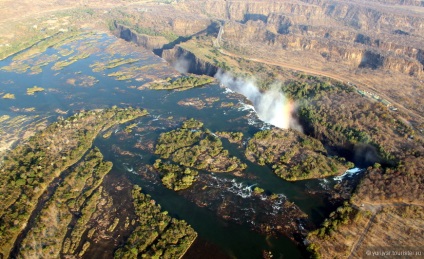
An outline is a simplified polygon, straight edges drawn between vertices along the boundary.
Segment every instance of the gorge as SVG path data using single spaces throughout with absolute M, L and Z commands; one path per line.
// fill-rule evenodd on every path
M 113 0 L 70 2 L 51 0 L 40 2 L 2 0 L 0 11 L 0 164 L 3 201 L 0 216 L 0 257 L 43 257 L 120 258 L 124 257 L 193 258 L 208 254 L 211 258 L 334 258 L 362 257 L 369 246 L 421 247 L 424 222 L 423 204 L 424 130 L 423 105 L 424 25 L 423 2 L 418 0 L 324 1 L 306 0 L 284 1 L 253 0 L 245 1 L 228 0 L 128 1 Z M 344 173 L 355 167 L 355 174 Z

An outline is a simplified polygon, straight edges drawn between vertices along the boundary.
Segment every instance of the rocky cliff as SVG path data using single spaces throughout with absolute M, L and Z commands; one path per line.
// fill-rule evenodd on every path
M 165 38 L 166 37 L 160 36 L 152 36 L 143 34 L 139 34 L 129 27 L 119 24 L 115 21 L 115 28 L 116 28 L 113 33 L 118 37 L 123 39 L 127 41 L 133 42 L 140 46 L 142 46 L 146 48 L 151 50 L 161 48 L 170 41 Z
M 209 33 L 208 29 L 214 24 L 222 24 L 223 32 L 220 37 L 221 45 L 233 49 L 246 49 L 245 53 L 253 54 L 255 49 L 269 52 L 282 51 L 306 60 L 310 59 L 312 54 L 316 56 L 316 61 L 336 63 L 350 69 L 355 68 L 390 71 L 418 77 L 424 76 L 424 16 L 420 10 L 423 1 L 415 0 L 370 0 L 367 4 L 357 1 L 311 0 L 276 1 L 254 0 L 241 1 L 229 0 L 183 0 L 170 5 L 153 6 L 139 13 L 132 14 L 131 18 L 133 25 L 131 30 L 126 26 L 118 24 L 115 34 L 150 49 L 172 48 L 178 43 L 177 36 L 191 37 L 201 32 Z M 147 31 L 155 33 L 134 33 Z
M 355 67 L 377 69 L 383 69 L 418 76 L 423 76 L 424 54 L 424 15 L 419 11 L 424 2 L 416 0 L 371 0 L 366 4 L 356 1 L 311 0 L 291 1 L 269 1 L 257 0 L 239 1 L 225 0 L 204 1 L 185 0 L 177 8 L 193 8 L 210 17 L 221 20 L 225 23 L 224 32 L 221 39 L 229 46 L 237 48 L 253 48 L 264 44 L 271 52 L 273 47 L 289 51 L 316 50 L 329 61 L 343 60 L 348 66 Z
M 327 30 L 321 27 L 307 27 L 294 29 L 295 33 L 287 33 L 287 26 L 292 22 L 284 17 L 279 16 L 280 27 L 276 28 L 275 24 L 270 24 L 260 21 L 249 21 L 244 24 L 236 22 L 228 22 L 223 28 L 223 32 L 222 40 L 228 47 L 233 48 L 242 45 L 246 48 L 254 48 L 261 45 L 269 50 L 279 48 L 288 51 L 295 51 L 314 50 L 330 61 L 336 61 L 342 60 L 350 66 L 362 68 L 382 69 L 404 73 L 410 75 L 419 76 L 423 76 L 423 55 L 424 51 L 410 46 L 403 45 L 401 41 L 394 43 L 390 41 L 384 41 L 350 31 Z M 276 19 L 274 14 L 272 20 Z M 283 33 L 278 33 L 278 31 L 283 31 Z
M 379 31 L 391 31 L 395 28 L 410 33 L 414 33 L 422 35 L 424 32 L 424 18 L 421 12 L 406 8 L 399 8 L 388 5 L 383 5 L 378 2 L 372 2 L 365 4 L 354 1 L 334 1 L 314 0 L 292 1 L 265 1 L 261 0 L 251 1 L 235 1 L 227 0 L 201 1 L 189 0 L 184 2 L 186 7 L 197 8 L 203 13 L 213 17 L 227 20 L 242 21 L 249 19 L 264 19 L 273 13 L 288 15 L 293 17 L 296 23 L 308 23 L 316 25 L 337 26 L 343 25 L 357 29 Z
M 183 48 L 178 45 L 168 48 L 170 44 L 169 40 L 162 36 L 153 36 L 137 33 L 134 29 L 115 22 L 115 27 L 114 34 L 119 37 L 127 41 L 133 42 L 142 47 L 152 50 L 166 60 L 172 65 L 182 72 L 186 72 L 196 74 L 214 76 L 218 70 L 218 68 L 212 64 L 197 57 L 191 52 Z
M 189 51 L 181 47 L 177 46 L 175 48 L 163 50 L 162 57 L 170 63 L 175 67 L 183 72 L 193 73 L 194 74 L 214 76 L 218 70 L 218 68 L 212 64 L 197 57 Z M 179 63 L 180 63 L 182 67 L 178 67 Z

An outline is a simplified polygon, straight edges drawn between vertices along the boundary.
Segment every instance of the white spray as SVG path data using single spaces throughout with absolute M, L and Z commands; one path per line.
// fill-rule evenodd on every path
M 190 61 L 182 57 L 183 58 L 178 58 L 173 65 L 176 70 L 180 73 L 184 74 L 188 72 L 190 65 Z
M 286 98 L 276 87 L 270 90 L 261 93 L 256 85 L 255 85 L 253 80 L 248 81 L 239 78 L 235 78 L 229 74 L 219 71 L 215 76 L 224 86 L 234 91 L 243 95 L 253 103 L 256 112 L 260 120 L 268 123 L 280 128 L 285 129 L 291 128 L 302 131 L 301 127 L 297 121 L 291 116 L 295 108 L 294 103 Z

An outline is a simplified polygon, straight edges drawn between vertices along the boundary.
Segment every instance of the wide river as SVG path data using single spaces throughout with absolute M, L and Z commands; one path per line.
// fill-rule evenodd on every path
M 176 128 L 183 119 L 190 118 L 200 119 L 210 131 L 242 131 L 246 139 L 252 137 L 254 133 L 270 126 L 260 121 L 249 105 L 244 104 L 246 99 L 214 84 L 184 91 L 175 91 L 136 89 L 149 80 L 179 74 L 161 59 L 149 51 L 131 46 L 126 50 L 121 45 L 129 44 L 108 35 L 93 35 L 53 48 L 19 63 L 14 56 L 0 62 L 0 94 L 10 93 L 15 95 L 15 99 L 0 99 L 0 115 L 16 116 L 20 115 L 46 117 L 51 123 L 59 116 L 68 116 L 82 109 L 86 110 L 110 107 L 114 105 L 121 107 L 133 106 L 148 109 L 149 115 L 135 121 L 142 130 L 135 130 L 127 137 L 123 139 L 114 134 L 108 139 L 98 138 L 95 142 L 107 159 L 115 164 L 109 175 L 115 177 L 127 177 L 131 182 L 139 185 L 173 216 L 187 221 L 198 233 L 200 239 L 218 247 L 226 254 L 240 258 L 256 258 L 262 256 L 262 250 L 269 250 L 280 257 L 301 258 L 302 254 L 296 244 L 286 237 L 268 237 L 252 230 L 252 226 L 258 222 L 245 222 L 240 214 L 240 221 L 221 218 L 213 206 L 200 207 L 185 196 L 165 188 L 159 183 L 143 177 L 138 173 L 145 164 L 151 164 L 156 158 L 150 151 L 134 148 L 135 144 L 155 143 L 160 133 Z M 329 210 L 322 195 L 311 194 L 310 190 L 320 190 L 333 181 L 313 180 L 294 182 L 287 182 L 275 176 L 269 168 L 252 164 L 243 156 L 243 148 L 223 141 L 224 147 L 249 165 L 242 177 L 226 174 L 217 174 L 213 176 L 215 185 L 223 185 L 226 189 L 221 195 L 239 196 L 244 202 L 237 205 L 241 215 L 244 210 L 252 210 L 252 187 L 258 185 L 269 193 L 274 193 L 286 198 L 307 214 L 312 222 L 321 222 Z M 118 67 L 95 72 L 92 65 L 122 57 L 138 59 L 135 63 L 122 65 Z M 66 60 L 73 55 L 85 51 L 91 55 L 59 70 L 52 69 L 55 62 Z M 118 80 L 110 74 L 121 71 L 130 71 L 132 67 L 138 74 L 125 80 Z M 34 73 L 29 70 L 19 72 L 17 67 L 35 66 L 41 60 L 55 60 L 44 64 L 39 72 Z M 26 89 L 34 86 L 42 87 L 46 90 L 27 96 Z M 118 149 L 130 152 L 136 156 L 119 155 Z M 203 105 L 196 107 L 191 103 L 201 101 Z M 11 65 L 16 66 L 10 72 L 4 69 Z M 124 127 L 119 127 L 115 133 L 122 131 Z M 207 102 L 210 97 L 215 97 L 213 101 Z

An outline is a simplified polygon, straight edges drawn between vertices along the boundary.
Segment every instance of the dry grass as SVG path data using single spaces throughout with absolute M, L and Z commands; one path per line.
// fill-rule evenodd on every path
M 370 214 L 368 214 L 363 211 L 362 210 L 352 223 L 339 227 L 333 234 L 322 239 L 315 235 L 310 235 L 309 240 L 312 243 L 316 244 L 320 247 L 319 252 L 322 258 L 346 258 L 349 256 L 351 249 L 355 244 L 360 237 L 364 232 L 370 220 Z
M 319 253 L 322 258 L 364 258 L 365 252 L 371 250 L 376 247 L 393 248 L 397 247 L 412 248 L 420 248 L 424 242 L 424 209 L 422 206 L 404 205 L 386 205 L 384 208 L 372 213 L 361 210 L 359 216 L 349 224 L 339 227 L 332 235 L 328 236 L 324 239 L 321 239 L 315 235 L 310 236 L 309 241 L 320 246 Z
M 386 247 L 390 248 L 399 247 L 420 248 L 424 242 L 424 219 L 423 215 L 424 211 L 423 207 L 411 206 L 406 206 L 404 207 L 387 207 L 377 214 L 363 240 L 361 244 L 358 244 L 356 251 L 351 255 L 355 258 L 362 258 L 367 250 L 373 247 Z

